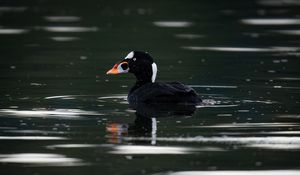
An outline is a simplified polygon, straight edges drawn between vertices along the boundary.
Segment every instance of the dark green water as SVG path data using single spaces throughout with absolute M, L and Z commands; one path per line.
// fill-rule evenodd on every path
M 52 1 L 48 0 L 16 1 L 8 1 L 0 0 L 0 135 L 0 159 L 1 175 L 24 174 L 127 174 L 160 174 L 185 175 L 204 174 L 215 175 L 220 173 L 237 174 L 299 174 L 300 148 L 300 59 L 300 2 L 295 0 L 219 1 L 215 0 L 159 1 Z M 154 58 L 159 70 L 157 81 L 179 81 L 191 86 L 200 94 L 204 102 L 190 115 L 173 116 L 169 114 L 156 115 L 156 109 L 141 109 L 137 111 L 130 109 L 126 101 L 127 94 L 136 79 L 131 75 L 107 76 L 105 72 L 132 50 L 147 50 Z

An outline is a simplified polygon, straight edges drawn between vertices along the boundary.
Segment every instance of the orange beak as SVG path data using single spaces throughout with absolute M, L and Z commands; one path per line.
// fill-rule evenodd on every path
M 112 68 L 105 73 L 108 74 L 114 74 L 127 73 L 128 71 L 128 67 L 125 71 L 124 69 L 123 71 L 123 67 L 122 69 L 123 64 L 126 64 L 127 68 L 128 66 L 128 63 L 126 62 L 120 62 L 122 63 L 118 63 L 113 66 L 113 68 Z M 122 65 L 121 67 L 120 65 L 121 65 Z
M 105 73 L 107 74 L 118 74 L 119 73 L 118 69 L 118 65 L 120 64 L 116 64 L 112 67 L 114 68 L 112 68 Z

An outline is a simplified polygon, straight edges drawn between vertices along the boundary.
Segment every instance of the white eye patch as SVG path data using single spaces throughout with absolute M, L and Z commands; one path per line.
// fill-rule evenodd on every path
M 128 73 L 129 69 L 128 64 L 126 63 L 122 63 L 124 64 L 119 64 L 117 68 L 119 73 Z
M 134 56 L 134 51 L 130 52 L 125 58 L 126 59 L 132 59 Z

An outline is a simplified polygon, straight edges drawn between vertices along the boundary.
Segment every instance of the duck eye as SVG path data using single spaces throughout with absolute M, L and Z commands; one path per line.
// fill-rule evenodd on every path
M 121 63 L 121 67 L 123 70 L 127 70 L 128 68 L 128 64 L 127 63 L 123 63 L 122 65 Z

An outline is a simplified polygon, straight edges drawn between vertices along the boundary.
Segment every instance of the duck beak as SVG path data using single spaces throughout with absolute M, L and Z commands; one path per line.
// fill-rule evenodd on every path
M 114 68 L 112 68 L 105 73 L 107 74 L 118 74 L 119 73 L 118 68 L 119 64 L 116 64 L 112 67 Z
M 129 69 L 128 69 L 128 63 L 126 62 L 120 62 L 122 63 L 118 63 L 113 66 L 113 68 L 112 68 L 105 73 L 107 74 L 114 74 L 127 73 Z M 125 67 L 127 67 L 127 69 L 125 70 L 123 69 L 124 65 L 122 64 L 126 64 Z

